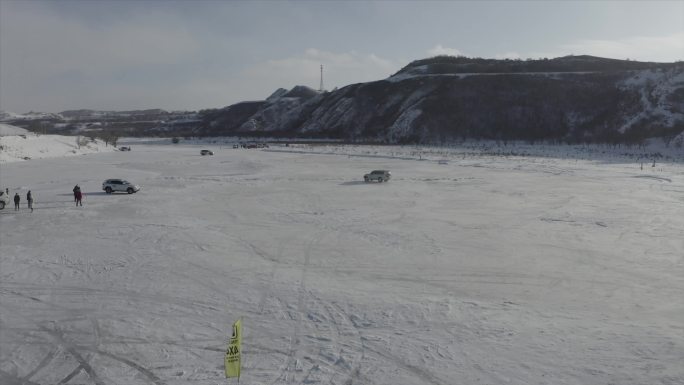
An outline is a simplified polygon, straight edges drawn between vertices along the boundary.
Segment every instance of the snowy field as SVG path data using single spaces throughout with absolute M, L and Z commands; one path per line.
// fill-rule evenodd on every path
M 22 195 L 21 211 L 0 210 L 0 384 L 226 384 L 222 361 L 233 321 L 243 318 L 243 372 L 239 383 L 259 385 L 294 384 L 409 384 L 684 384 L 684 163 L 659 159 L 655 167 L 627 156 L 588 154 L 553 156 L 489 155 L 387 147 L 272 146 L 266 150 L 231 149 L 228 145 L 166 145 L 133 141 L 132 152 L 107 152 L 0 164 L 0 187 Z M 124 178 L 142 186 L 140 193 L 106 195 L 100 187 L 105 178 Z M 394 178 L 388 183 L 362 183 L 362 175 L 374 169 L 390 169 Z M 78 183 L 85 194 L 83 207 L 75 207 L 71 190 Z M 30 188 L 35 200 L 35 212 L 26 209 L 25 195 Z M 199 156 L 201 148 L 213 149 L 215 156 Z

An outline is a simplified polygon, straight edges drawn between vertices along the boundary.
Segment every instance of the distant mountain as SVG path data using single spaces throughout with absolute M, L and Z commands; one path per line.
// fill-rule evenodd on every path
M 359 142 L 418 143 L 452 142 L 470 138 L 504 141 L 514 140 L 570 142 L 639 143 L 648 138 L 661 137 L 667 142 L 684 136 L 684 62 L 660 63 L 610 59 L 583 55 L 537 60 L 509 60 L 440 56 L 414 61 L 387 79 L 352 85 L 322 93 L 305 86 L 297 86 L 289 90 L 280 88 L 264 100 L 242 102 L 219 109 L 209 109 L 196 112 L 169 112 L 158 109 L 123 111 L 70 110 L 55 114 L 30 113 L 26 114 L 0 113 L 0 121 L 41 133 L 82 134 L 94 135 L 101 133 L 117 136 L 264 136 L 333 138 Z
M 59 114 L 50 113 L 36 112 L 31 111 L 27 113 L 21 114 L 5 111 L 0 111 L 0 121 L 25 120 L 48 119 L 60 119 L 63 117 Z
M 298 87 L 288 92 L 278 91 L 264 101 L 239 104 L 202 114 L 203 124 L 199 132 L 209 135 L 250 135 L 319 136 L 358 141 L 380 141 L 390 143 L 412 143 L 449 141 L 471 138 L 502 140 L 539 140 L 637 143 L 648 137 L 673 138 L 684 131 L 684 63 L 654 63 L 581 56 L 536 60 L 503 60 L 441 56 L 412 62 L 388 79 L 351 85 L 332 92 L 320 94 L 306 87 Z
M 39 133 L 48 134 L 102 136 L 156 136 L 191 135 L 201 125 L 197 113 L 186 111 L 175 111 L 171 112 L 160 109 L 156 109 L 121 111 L 102 111 L 85 109 L 63 111 L 58 114 L 40 113 L 19 114 L 5 113 L 0 113 L 0 121 L 15 125 Z M 104 133 L 108 135 L 100 135 Z
M 546 72 L 596 72 L 641 70 L 653 68 L 662 68 L 677 67 L 676 63 L 639 62 L 635 61 L 604 58 L 586 55 L 568 56 L 550 59 L 532 60 L 471 58 L 460 56 L 437 56 L 432 58 L 414 61 L 406 66 L 393 76 L 404 74 L 447 74 L 470 73 L 523 73 Z
M 100 111 L 84 109 L 78 110 L 70 110 L 61 112 L 60 115 L 67 119 L 82 119 L 91 118 L 114 117 L 153 117 L 170 114 L 166 111 L 161 109 L 134 110 L 126 111 Z

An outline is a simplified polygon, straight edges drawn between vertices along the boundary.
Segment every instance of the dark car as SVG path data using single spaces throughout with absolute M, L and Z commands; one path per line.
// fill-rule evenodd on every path
M 208 150 L 201 150 L 201 155 L 214 155 L 214 153 L 212 151 Z
M 364 178 L 365 182 L 377 181 L 378 182 L 386 182 L 390 180 L 391 178 L 391 172 L 387 170 L 373 170 L 371 173 L 364 175 Z

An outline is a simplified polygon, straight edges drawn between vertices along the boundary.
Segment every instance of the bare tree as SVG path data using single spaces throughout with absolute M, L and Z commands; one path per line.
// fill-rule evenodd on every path
M 80 149 L 82 145 L 83 146 L 87 145 L 88 141 L 88 138 L 80 135 L 76 136 L 76 144 L 78 149 Z

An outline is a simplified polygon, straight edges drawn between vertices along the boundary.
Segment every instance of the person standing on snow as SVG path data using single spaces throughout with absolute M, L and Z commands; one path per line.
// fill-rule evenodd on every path
M 33 198 L 30 190 L 29 190 L 26 197 L 27 201 L 28 208 L 33 212 Z
M 74 195 L 75 202 L 79 203 L 78 202 L 77 195 L 77 192 L 80 193 L 80 189 L 79 185 L 76 185 L 72 191 L 73 191 Z
M 82 194 L 79 187 L 79 189 L 75 191 L 75 194 L 76 206 L 82 206 Z
M 14 199 L 15 207 L 15 211 L 18 210 L 19 210 L 20 201 L 20 197 L 18 193 L 15 193 Z

